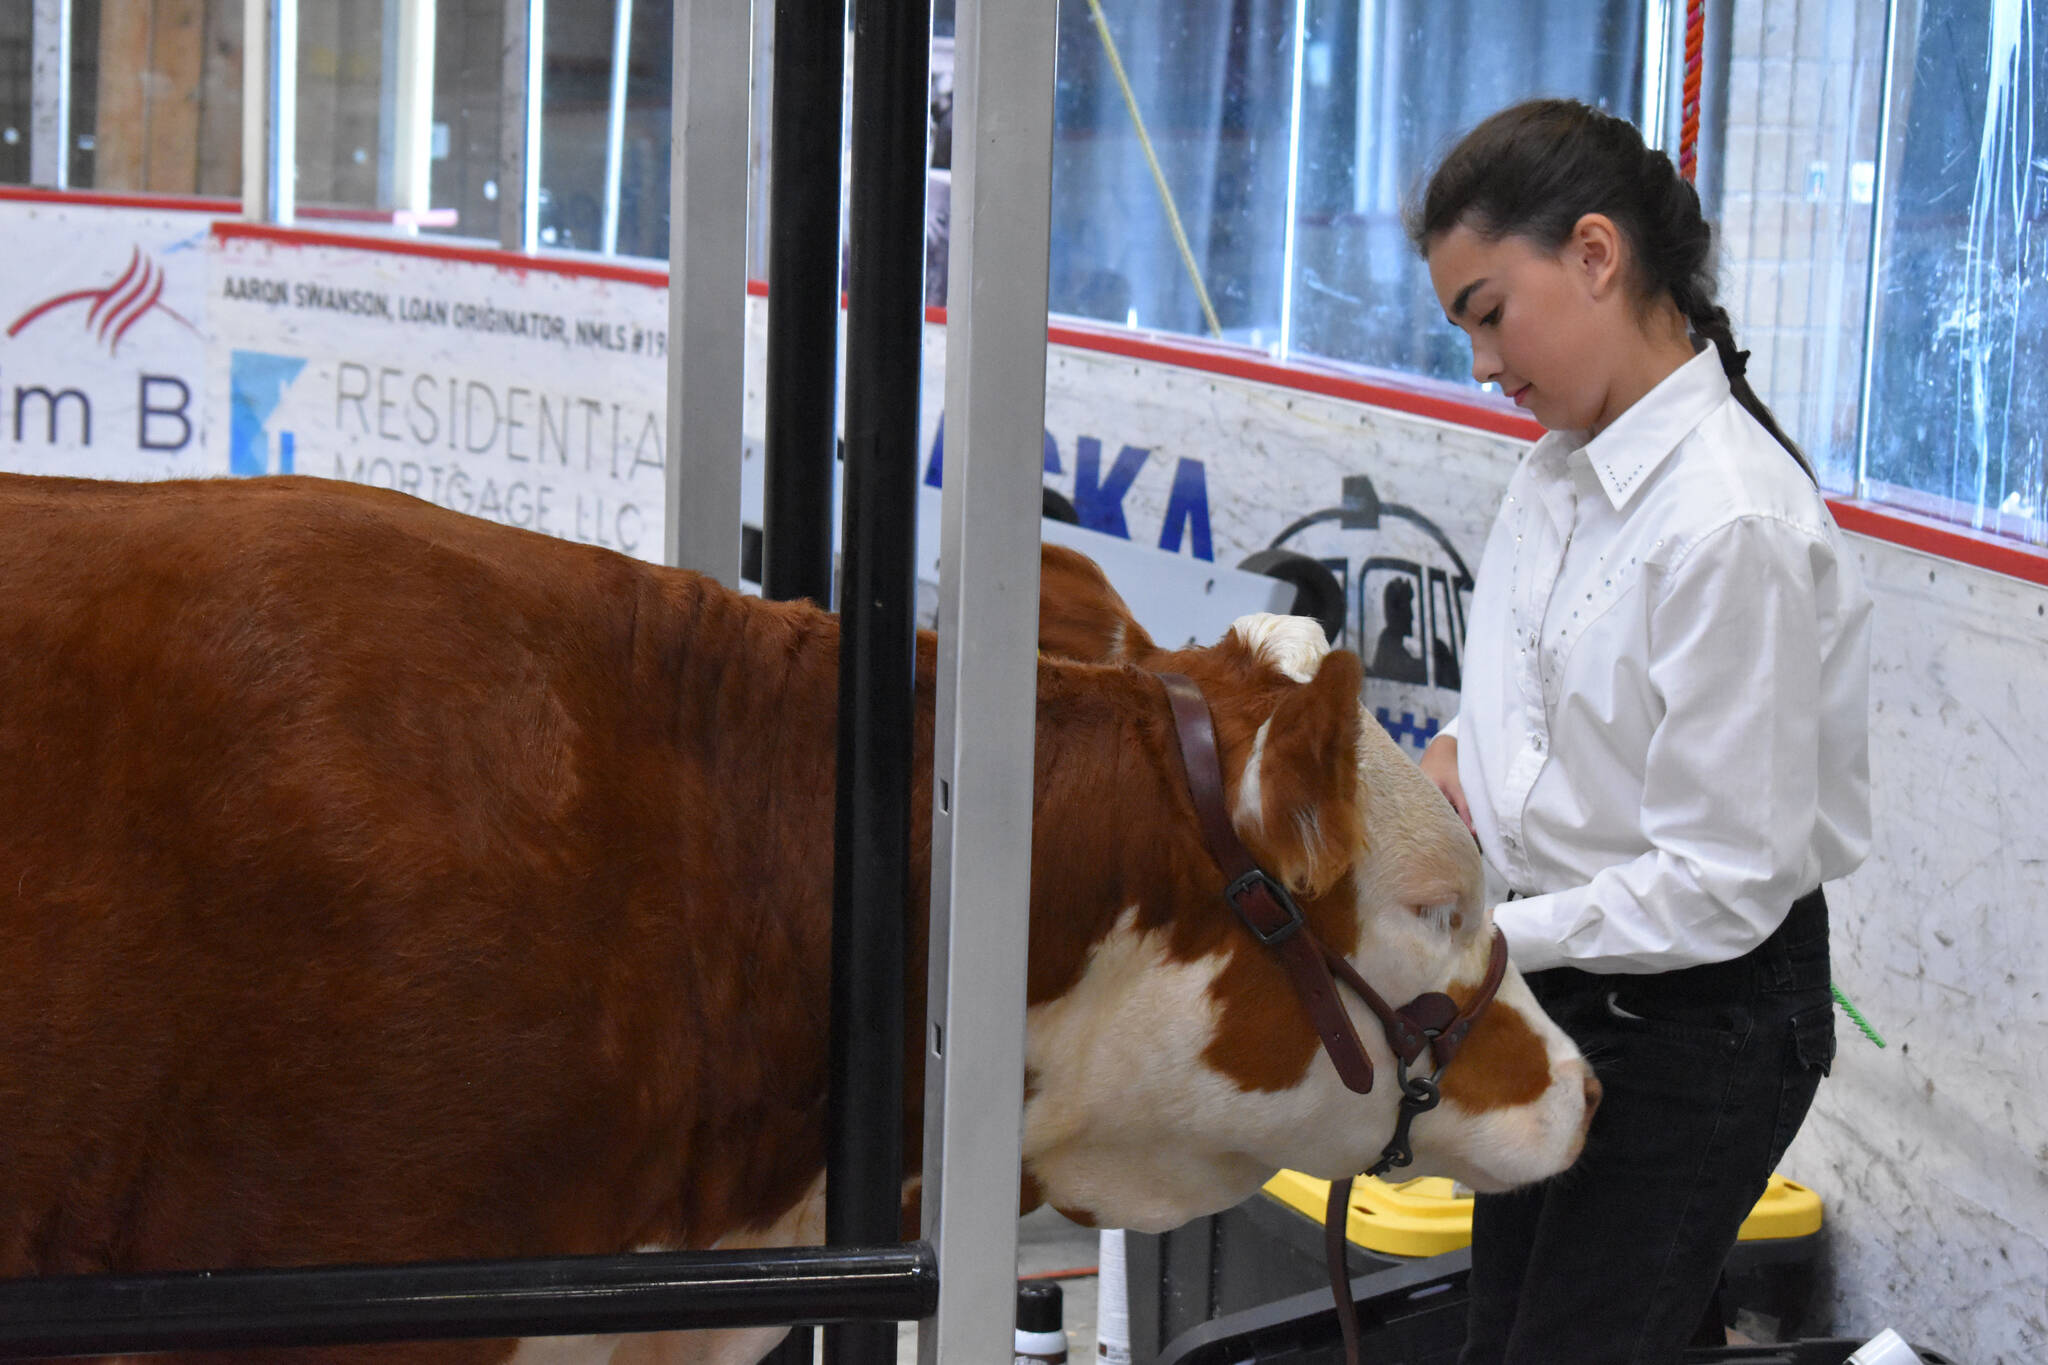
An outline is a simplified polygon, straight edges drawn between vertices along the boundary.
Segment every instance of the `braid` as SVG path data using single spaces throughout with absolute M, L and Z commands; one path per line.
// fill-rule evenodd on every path
M 1670 296 L 1698 339 L 1714 343 L 1735 397 L 1813 478 L 1813 470 L 1745 378 L 1747 352 L 1737 350 L 1727 312 L 1716 304 L 1711 232 L 1696 191 L 1662 151 L 1647 147 L 1633 124 L 1573 100 L 1533 100 L 1497 112 L 1476 127 L 1444 158 L 1404 217 L 1412 243 L 1425 257 L 1435 239 L 1464 222 L 1492 241 L 1516 235 L 1554 252 L 1563 246 L 1575 224 L 1588 212 L 1607 215 L 1627 239 L 1637 293 L 1645 304 Z
M 1745 376 L 1750 352 L 1736 348 L 1729 314 L 1714 301 L 1712 273 L 1704 269 L 1672 282 L 1668 289 L 1696 338 L 1714 344 L 1734 397 L 1789 454 L 1812 481 L 1818 482 L 1813 468 L 1796 443 L 1785 432 Z

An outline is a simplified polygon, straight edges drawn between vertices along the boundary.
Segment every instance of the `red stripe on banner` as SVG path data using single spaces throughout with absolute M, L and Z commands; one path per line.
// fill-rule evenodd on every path
M 107 207 L 151 209 L 172 212 L 192 212 L 219 215 L 237 214 L 242 210 L 239 201 L 223 197 L 108 193 L 80 190 L 58 190 L 21 186 L 0 186 L 0 201 L 26 202 L 88 208 Z
M 243 212 L 240 200 L 225 196 L 161 195 L 83 190 L 57 190 L 26 186 L 0 186 L 0 200 L 92 208 L 133 208 L 208 214 L 215 217 L 237 217 Z M 447 208 L 419 211 L 338 205 L 300 205 L 296 211 L 301 218 L 319 221 L 357 222 L 398 227 L 455 227 L 459 221 L 458 210 Z
M 495 248 L 408 239 L 400 239 L 241 222 L 215 222 L 212 235 L 220 241 L 251 240 L 286 246 L 326 247 L 413 256 L 436 260 L 489 265 L 517 272 L 532 272 L 624 282 L 666 289 L 669 280 L 665 269 L 630 266 L 558 256 L 537 256 Z
M 2005 574 L 2028 582 L 2048 586 L 2048 549 L 1906 511 L 1859 500 L 1831 498 L 1828 503 L 1838 525 L 1844 530 L 1948 560 Z
M 1437 391 L 1419 382 L 1409 386 L 1393 375 L 1371 381 L 1274 362 L 1255 353 L 1236 353 L 1139 336 L 1055 326 L 1049 329 L 1050 339 L 1056 344 L 1174 365 L 1207 373 L 1346 400 L 1533 442 L 1543 434 L 1542 426 L 1516 409 L 1475 396 L 1468 399 Z

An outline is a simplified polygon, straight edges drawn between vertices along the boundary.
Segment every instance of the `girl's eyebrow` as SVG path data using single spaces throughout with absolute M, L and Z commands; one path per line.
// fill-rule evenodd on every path
M 1469 297 L 1480 287 L 1487 283 L 1487 279 L 1483 277 L 1468 284 L 1455 296 L 1448 317 L 1454 321 L 1465 314 Z

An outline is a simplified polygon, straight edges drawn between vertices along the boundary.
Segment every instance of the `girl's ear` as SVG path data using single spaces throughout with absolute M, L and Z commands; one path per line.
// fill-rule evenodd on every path
M 1613 220 L 1605 214 L 1589 213 L 1582 216 L 1575 225 L 1567 245 L 1568 257 L 1592 296 L 1601 297 L 1623 284 L 1624 240 Z

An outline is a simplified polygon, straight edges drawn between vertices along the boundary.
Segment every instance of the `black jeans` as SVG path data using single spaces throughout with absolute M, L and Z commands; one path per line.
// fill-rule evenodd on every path
M 1672 1365 L 1707 1314 L 1727 1252 L 1801 1123 L 1834 1054 L 1826 905 L 1818 889 L 1796 902 L 1778 932 L 1736 961 L 1654 975 L 1597 975 L 1563 967 L 1528 977 L 1539 999 L 1592 1063 L 1605 1091 L 1582 1155 L 1572 1169 L 1543 1184 L 1475 1201 L 1468 1337 L 1460 1365 Z

